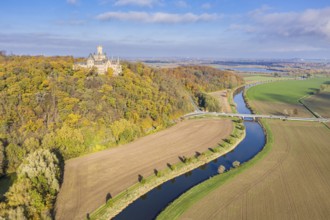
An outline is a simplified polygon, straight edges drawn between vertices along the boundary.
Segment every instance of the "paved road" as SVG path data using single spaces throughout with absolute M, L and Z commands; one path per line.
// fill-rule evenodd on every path
M 190 117 L 207 115 L 212 116 L 226 116 L 233 117 L 248 118 L 252 118 L 254 119 L 259 118 L 278 119 L 283 120 L 302 121 L 322 122 L 329 122 L 330 120 L 329 118 L 311 118 L 295 117 L 291 117 L 276 115 L 267 115 L 249 114 L 229 113 L 208 112 L 206 112 L 200 111 L 196 111 L 185 115 L 184 117 Z

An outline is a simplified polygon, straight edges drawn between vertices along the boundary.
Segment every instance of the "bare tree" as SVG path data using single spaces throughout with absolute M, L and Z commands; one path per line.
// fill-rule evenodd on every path
M 236 168 L 240 166 L 240 162 L 238 161 L 234 161 L 232 164 L 234 168 Z
M 218 173 L 220 174 L 224 173 L 226 169 L 225 166 L 221 165 L 220 165 L 218 169 Z

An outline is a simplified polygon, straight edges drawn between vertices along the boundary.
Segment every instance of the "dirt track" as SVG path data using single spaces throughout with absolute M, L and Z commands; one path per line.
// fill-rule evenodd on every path
M 178 156 L 189 156 L 194 155 L 196 151 L 202 152 L 216 145 L 224 138 L 228 137 L 233 129 L 233 125 L 231 121 L 227 119 L 204 119 L 200 120 L 190 120 L 182 122 L 170 128 L 152 135 L 141 138 L 134 142 L 112 149 L 96 153 L 67 161 L 65 166 L 64 181 L 57 199 L 56 208 L 56 219 L 85 219 L 87 215 L 103 204 L 104 204 L 108 193 L 113 197 L 138 181 L 138 175 L 148 176 L 153 174 L 154 169 L 161 169 L 165 168 L 167 163 L 174 163 L 179 162 Z
M 330 165 L 329 161 L 330 155 L 330 132 L 324 125 L 317 123 L 272 121 L 268 120 L 274 135 L 275 142 L 271 151 L 267 156 L 255 165 L 198 201 L 183 214 L 180 219 L 283 219 L 329 219 L 330 213 Z

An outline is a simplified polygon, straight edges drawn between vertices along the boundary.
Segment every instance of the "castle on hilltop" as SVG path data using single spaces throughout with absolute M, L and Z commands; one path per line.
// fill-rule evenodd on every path
M 103 50 L 102 46 L 98 46 L 97 49 L 97 53 L 91 53 L 88 57 L 86 62 L 80 63 L 75 63 L 74 68 L 75 69 L 82 67 L 83 68 L 88 68 L 90 69 L 94 67 L 97 69 L 98 74 L 105 74 L 108 70 L 110 67 L 113 71 L 113 75 L 118 75 L 122 73 L 122 67 L 120 63 L 118 58 L 117 61 L 110 60 L 103 51 Z

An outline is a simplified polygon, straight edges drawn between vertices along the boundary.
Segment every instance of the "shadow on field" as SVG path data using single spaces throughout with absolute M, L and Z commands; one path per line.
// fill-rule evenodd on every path
M 106 198 L 106 204 L 112 197 L 113 196 L 109 193 L 107 193 Z
M 143 181 L 143 177 L 140 173 L 138 176 L 138 181 L 141 182 Z

